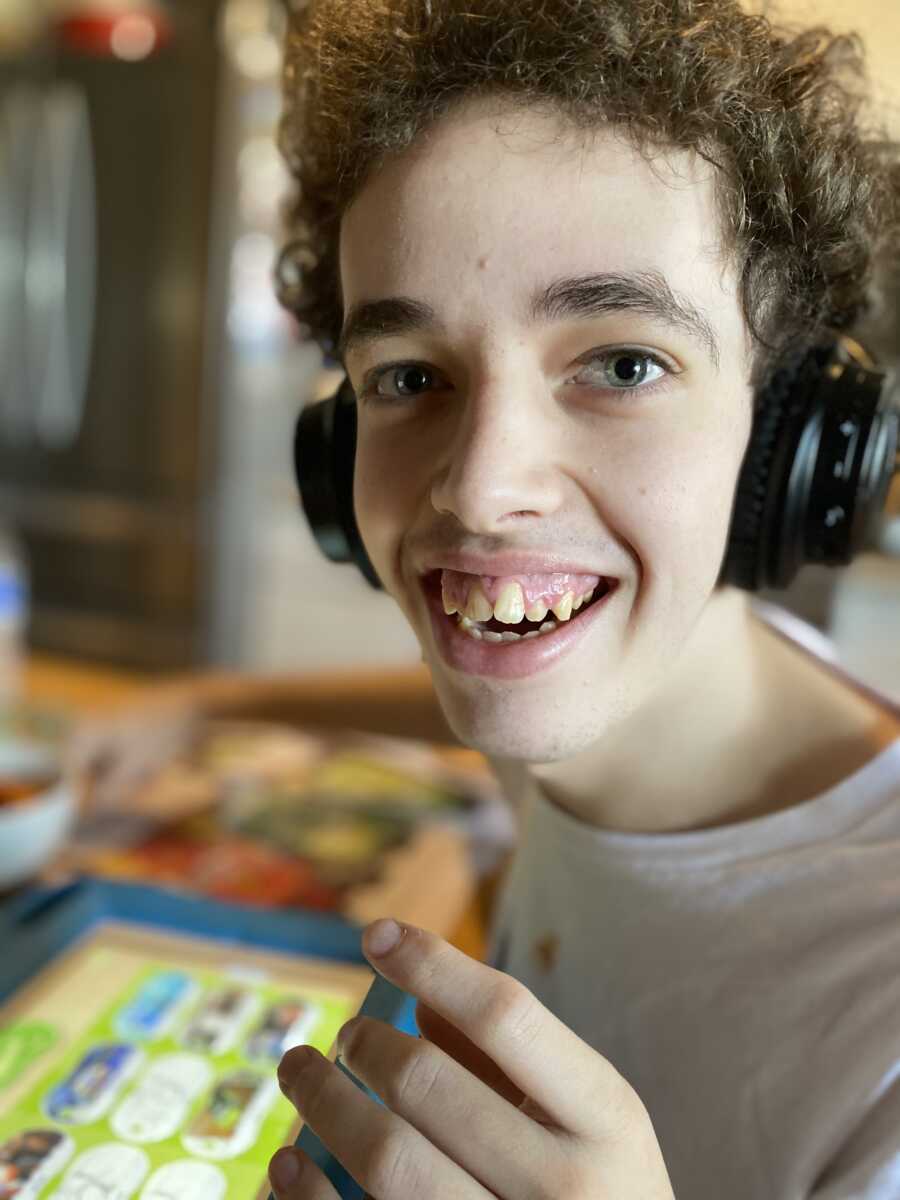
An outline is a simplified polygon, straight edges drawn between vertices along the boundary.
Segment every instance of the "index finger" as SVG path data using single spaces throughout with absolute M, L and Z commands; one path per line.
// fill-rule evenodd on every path
M 632 1091 L 623 1076 L 605 1059 L 541 1004 L 527 987 L 509 975 L 474 960 L 429 931 L 380 919 L 364 931 L 363 949 L 375 969 L 406 992 L 422 1000 L 483 1050 L 524 1094 L 536 1102 L 560 1129 L 590 1137 L 619 1131 Z M 384 954 L 376 953 L 380 941 L 395 923 L 403 932 L 396 946 Z

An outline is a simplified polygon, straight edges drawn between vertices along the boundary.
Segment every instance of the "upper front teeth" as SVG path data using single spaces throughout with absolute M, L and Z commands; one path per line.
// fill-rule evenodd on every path
M 545 619 L 549 610 L 547 604 L 542 601 L 538 601 L 524 612 L 526 617 L 529 621 L 539 622 Z
M 571 616 L 575 598 L 573 592 L 568 592 L 552 606 L 552 610 L 559 621 L 567 621 Z
M 506 624 L 517 624 L 525 618 L 525 607 L 523 589 L 519 583 L 513 582 L 503 588 L 493 610 L 493 614 L 496 619 Z
M 522 585 L 514 581 L 504 585 L 496 602 L 492 606 L 479 579 L 469 588 L 464 609 L 460 609 L 455 601 L 443 589 L 443 609 L 448 616 L 457 613 L 471 621 L 486 622 L 493 617 L 505 624 L 516 625 L 526 618 L 534 622 L 542 622 L 551 611 L 559 621 L 566 621 L 594 596 L 594 588 L 580 596 L 571 591 L 557 598 L 549 607 L 545 600 L 538 600 L 526 609 Z
M 494 614 L 494 609 L 484 592 L 480 582 L 476 582 L 470 589 L 468 594 L 465 615 L 474 621 L 488 621 Z

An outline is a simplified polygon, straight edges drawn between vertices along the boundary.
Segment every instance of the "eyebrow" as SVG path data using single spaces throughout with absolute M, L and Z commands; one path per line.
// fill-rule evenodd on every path
M 687 296 L 675 292 L 660 271 L 650 270 L 631 274 L 609 272 L 556 280 L 533 295 L 528 310 L 530 324 L 594 318 L 627 311 L 641 313 L 689 336 L 703 347 L 718 372 L 720 364 L 720 349 L 714 329 L 705 315 Z M 343 363 L 349 352 L 381 339 L 416 332 L 447 332 L 432 306 L 408 297 L 393 297 L 372 301 L 364 301 L 351 307 L 346 317 L 337 348 L 338 358 Z

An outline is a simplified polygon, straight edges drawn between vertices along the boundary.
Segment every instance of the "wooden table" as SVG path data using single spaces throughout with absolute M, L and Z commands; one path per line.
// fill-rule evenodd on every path
M 427 671 L 423 668 L 315 674 L 293 683 L 291 690 L 307 701 L 320 726 L 341 724 L 353 728 L 355 713 L 377 696 L 379 708 L 384 715 L 385 734 L 425 736 L 431 729 L 416 728 L 417 714 L 426 710 L 430 686 Z M 26 665 L 24 684 L 26 697 L 34 701 L 61 706 L 86 715 L 101 715 L 150 696 L 163 681 L 158 677 L 117 670 L 92 664 L 34 654 Z M 482 960 L 485 954 L 487 919 L 499 879 L 493 876 L 481 886 L 450 941 L 469 955 Z
M 26 694 L 29 699 L 50 704 L 57 704 L 87 713 L 96 713 L 136 698 L 143 689 L 153 684 L 151 677 L 119 671 L 107 668 L 33 654 L 26 662 L 24 684 Z

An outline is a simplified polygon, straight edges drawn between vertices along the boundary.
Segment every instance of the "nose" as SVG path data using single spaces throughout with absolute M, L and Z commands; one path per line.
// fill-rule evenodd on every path
M 456 423 L 443 460 L 432 484 L 431 501 L 437 512 L 453 514 L 469 531 L 485 534 L 505 531 L 510 522 L 528 517 L 538 519 L 554 512 L 563 502 L 564 480 L 558 464 L 560 416 L 539 384 L 522 383 L 521 376 L 515 381 L 496 379 L 471 390 L 459 405 Z

